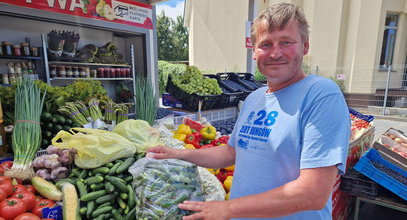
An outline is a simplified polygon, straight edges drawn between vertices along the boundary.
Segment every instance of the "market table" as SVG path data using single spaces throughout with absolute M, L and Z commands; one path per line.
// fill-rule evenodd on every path
M 358 220 L 359 218 L 359 214 L 360 202 L 362 201 L 367 203 L 371 203 L 377 205 L 378 205 L 407 213 L 407 202 L 400 198 L 394 198 L 398 196 L 393 196 L 385 194 L 380 194 L 377 198 L 373 199 L 369 199 L 364 197 L 357 196 L 356 199 L 354 216 L 354 220 Z

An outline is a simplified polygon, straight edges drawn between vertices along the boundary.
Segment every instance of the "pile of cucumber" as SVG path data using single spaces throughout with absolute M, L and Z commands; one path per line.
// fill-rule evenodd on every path
M 48 112 L 44 112 L 41 116 L 42 138 L 42 142 L 41 147 L 42 149 L 46 149 L 51 143 L 52 138 L 54 138 L 57 133 L 61 130 L 69 131 L 72 127 L 82 127 L 77 123 L 75 123 L 70 119 L 58 114 L 52 114 Z
M 63 179 L 57 182 L 55 186 L 60 187 L 65 181 L 75 185 L 80 199 L 79 213 L 83 219 L 92 219 L 96 220 L 101 219 L 109 219 L 126 220 L 135 219 L 136 214 L 135 203 L 135 194 L 131 185 L 133 178 L 128 169 L 136 160 L 144 155 L 139 155 L 136 157 L 132 157 L 121 159 L 105 164 L 104 166 L 93 169 L 87 169 L 73 168 L 67 179 Z

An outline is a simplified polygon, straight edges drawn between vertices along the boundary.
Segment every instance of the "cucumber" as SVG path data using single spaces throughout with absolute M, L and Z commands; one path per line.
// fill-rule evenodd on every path
M 107 194 L 106 190 L 100 190 L 92 192 L 91 192 L 83 196 L 81 196 L 80 200 L 86 202 L 94 200 L 98 198 Z
M 132 176 L 128 176 L 124 178 L 124 181 L 127 183 L 131 182 L 133 179 L 133 177 Z
M 58 124 L 54 126 L 54 130 L 55 132 L 59 132 L 59 131 L 63 130 L 63 127 L 60 125 Z
M 92 214 L 92 217 L 95 218 L 101 215 L 112 211 L 113 209 L 113 207 L 111 206 L 106 206 L 95 210 Z
M 47 112 L 45 112 L 41 115 L 41 119 L 46 122 L 51 120 L 52 116 L 52 114 Z
M 86 215 L 89 219 L 91 215 L 95 208 L 95 203 L 94 201 L 91 201 L 87 202 L 87 210 Z
M 124 220 L 124 219 L 116 209 L 114 209 L 113 211 L 112 209 L 112 214 L 114 219 L 117 220 Z
M 70 126 L 74 123 L 73 122 L 72 120 L 68 118 L 68 119 L 65 120 L 65 124 L 69 126 Z
M 127 206 L 125 202 L 120 198 L 117 199 L 117 200 L 120 208 L 124 210 Z
M 112 168 L 114 164 L 111 162 L 110 162 L 105 165 L 105 166 L 109 168 Z
M 105 178 L 108 181 L 112 184 L 118 189 L 122 192 L 129 193 L 129 190 L 126 185 L 122 182 L 120 181 L 124 181 L 116 177 L 112 176 L 110 176 L 106 175 Z
M 118 174 L 123 172 L 129 168 L 135 161 L 136 160 L 132 157 L 127 158 L 117 169 L 116 172 Z
M 76 181 L 76 187 L 78 190 L 80 198 L 81 197 L 87 194 L 87 192 L 86 187 L 82 181 Z
M 76 181 L 72 179 L 66 178 L 67 179 L 62 179 L 56 182 L 55 186 L 59 189 L 61 189 L 62 184 L 65 182 L 72 183 L 70 184 L 76 185 Z
M 48 131 L 44 131 L 45 138 L 46 137 L 51 138 L 53 134 L 51 133 L 53 132 Z
M 83 207 L 81 208 L 80 208 L 79 212 L 81 215 L 85 215 L 87 211 L 87 207 Z
M 83 169 L 78 176 L 78 179 L 85 179 L 86 178 L 88 174 L 88 170 Z
M 103 183 L 99 183 L 97 184 L 91 184 L 90 187 L 93 191 L 101 190 L 101 189 L 105 188 L 105 185 Z
M 62 130 L 68 131 L 72 128 L 70 126 L 64 125 L 62 126 Z
M 116 194 L 112 193 L 110 194 L 108 194 L 100 197 L 95 200 L 96 204 L 102 204 L 107 202 L 114 201 L 116 198 Z
M 134 208 L 129 212 L 128 212 L 125 218 L 125 220 L 131 220 L 135 219 L 136 215 L 136 208 Z
M 109 182 L 106 182 L 104 185 L 104 187 L 108 193 L 111 193 L 115 191 L 115 187 Z
M 57 114 L 54 114 L 53 117 L 54 118 L 57 120 L 58 124 L 64 124 L 66 121 L 65 117 L 61 115 Z
M 117 169 L 122 163 L 123 162 L 119 161 L 115 163 L 112 168 L 111 167 L 108 173 L 110 175 L 114 175 L 115 174 Z
M 134 208 L 135 206 L 135 193 L 131 185 L 127 185 L 127 187 L 129 191 L 128 195 L 128 199 L 127 203 L 130 208 Z
M 129 194 L 125 193 L 121 192 L 119 195 L 121 199 L 126 200 L 127 200 L 129 196 L 127 195 Z
M 109 168 L 107 167 L 99 167 L 97 168 L 96 168 L 92 170 L 92 174 L 98 174 L 96 173 L 105 174 L 109 173 Z
M 95 176 L 91 177 L 88 177 L 85 181 L 84 183 L 87 185 L 89 185 L 103 182 L 104 180 L 105 179 L 101 176 Z

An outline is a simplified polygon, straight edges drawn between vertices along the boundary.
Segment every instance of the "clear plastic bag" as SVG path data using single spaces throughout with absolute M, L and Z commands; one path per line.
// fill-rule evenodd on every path
M 193 201 L 204 201 L 205 199 L 196 165 L 188 162 L 173 159 L 159 160 L 148 158 L 144 158 L 139 160 L 130 167 L 129 171 L 133 176 L 134 181 L 132 185 L 135 190 L 137 219 L 165 219 L 169 220 L 176 219 L 181 219 L 183 216 L 192 214 L 191 212 L 179 209 L 177 205 L 186 200 Z

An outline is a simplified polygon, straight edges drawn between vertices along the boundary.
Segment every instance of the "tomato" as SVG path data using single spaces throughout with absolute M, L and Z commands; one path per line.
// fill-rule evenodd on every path
M 0 190 L 0 202 L 6 199 L 7 198 L 7 194 L 2 190 Z
M 14 194 L 19 193 L 25 191 L 27 191 L 25 187 L 22 185 L 18 184 L 13 186 L 13 190 Z
M 10 177 L 6 176 L 0 176 L 0 183 L 4 183 L 2 182 L 7 181 L 11 182 L 11 181 Z
M 31 213 L 25 213 L 21 214 L 13 219 L 14 220 L 39 220 L 41 219 L 37 216 Z
M 12 198 L 16 198 L 20 199 L 24 202 L 27 211 L 32 209 L 34 207 L 36 198 L 35 199 L 35 195 L 31 192 L 27 191 L 22 191 L 24 192 L 17 193 L 12 196 Z
M 37 193 L 35 189 L 32 185 L 25 185 L 23 186 L 27 189 L 25 190 L 32 192 L 34 194 L 36 194 Z
M 13 186 L 11 182 L 12 181 L 4 181 L 0 183 L 0 189 L 4 191 L 7 195 L 8 197 L 12 195 L 13 195 Z
M 7 220 L 5 218 L 1 217 L 0 216 L 0 220 Z
M 39 217 L 42 217 L 42 209 L 46 208 L 50 208 L 54 206 L 55 204 L 55 202 L 51 200 L 46 199 L 42 199 L 42 200 L 37 201 L 31 211 L 34 214 Z
M 25 212 L 26 210 L 26 208 L 22 200 L 15 198 L 9 198 L 11 199 L 2 200 L 4 201 L 0 202 L 0 216 L 4 217 L 7 220 L 11 220 L 15 217 Z
M 6 161 L 2 163 L 1 162 L 1 166 L 3 166 L 5 170 L 6 169 L 7 171 L 7 169 L 11 169 L 12 165 L 13 167 L 13 162 L 11 161 Z
M 4 173 L 5 171 L 3 166 L 0 166 L 0 175 L 4 175 Z

